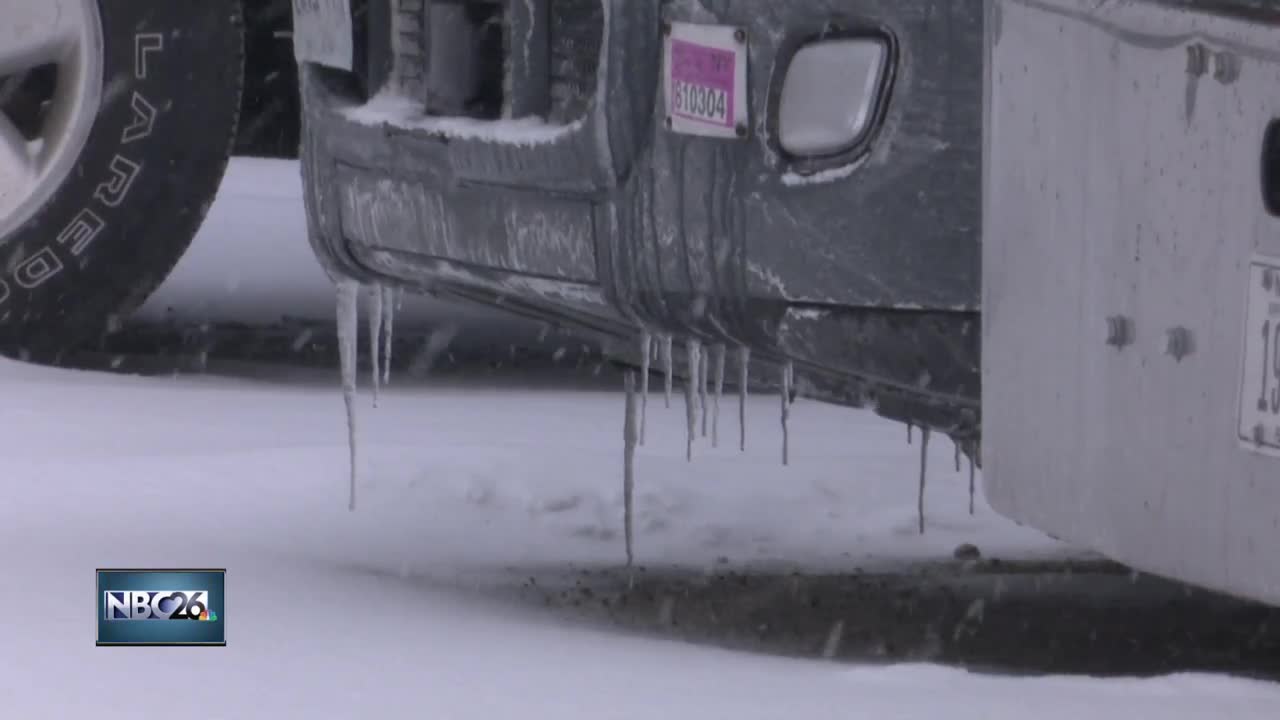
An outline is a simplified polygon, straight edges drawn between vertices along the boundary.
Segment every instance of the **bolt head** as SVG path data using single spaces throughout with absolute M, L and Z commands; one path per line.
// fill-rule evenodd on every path
M 1213 55 L 1214 70 L 1213 75 L 1216 80 L 1224 84 L 1231 84 L 1239 77 L 1239 64 L 1237 58 L 1232 54 L 1228 52 L 1220 52 Z
M 736 126 L 735 131 L 737 137 L 742 138 L 747 137 L 748 133 L 748 127 L 744 124 L 741 123 Z
M 1107 345 L 1118 348 L 1123 348 L 1132 343 L 1134 334 L 1132 322 L 1128 317 L 1121 315 L 1116 315 L 1106 318 L 1106 341 Z
M 746 42 L 747 36 L 745 29 L 739 28 L 734 31 L 734 40 L 740 44 Z
M 1190 331 L 1184 327 L 1176 327 L 1168 330 L 1166 334 L 1166 354 L 1172 356 L 1176 361 L 1180 361 L 1189 355 L 1194 351 L 1193 338 Z
M 1199 43 L 1191 44 L 1187 49 L 1187 74 L 1194 76 L 1202 76 L 1207 73 L 1209 62 L 1209 51 L 1205 46 Z

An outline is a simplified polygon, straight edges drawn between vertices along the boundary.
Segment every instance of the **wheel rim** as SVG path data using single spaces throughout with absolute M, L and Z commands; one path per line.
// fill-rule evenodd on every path
M 103 34 L 96 0 L 6 0 L 5 19 L 0 25 L 0 245 L 4 244 L 14 231 L 41 210 L 74 168 L 82 152 L 100 106 L 103 75 Z

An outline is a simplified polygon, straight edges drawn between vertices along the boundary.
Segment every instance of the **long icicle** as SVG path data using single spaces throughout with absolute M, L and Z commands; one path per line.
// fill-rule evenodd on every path
M 907 424 L 907 441 L 909 445 L 913 444 L 913 424 L 909 422 Z
M 644 331 L 641 336 L 641 357 L 640 402 L 639 436 L 638 441 L 640 445 L 644 445 L 646 437 L 647 411 L 647 401 L 649 393 L 649 386 L 652 342 L 652 336 L 648 331 Z
M 633 528 L 634 464 L 638 434 L 636 418 L 636 384 L 633 370 L 629 370 L 624 373 L 625 395 L 625 412 L 623 428 L 624 446 L 624 532 L 627 566 L 632 566 L 634 558 L 633 553 Z
M 924 503 L 927 473 L 927 452 L 930 435 L 930 429 L 926 426 L 922 426 L 921 431 L 920 460 L 920 471 L 918 495 L 918 516 L 919 532 L 922 536 L 925 532 L 925 524 Z
M 337 297 L 336 318 L 340 357 L 342 389 L 346 412 L 349 452 L 349 510 L 354 511 L 356 499 L 357 459 L 357 433 L 356 414 L 358 338 L 359 315 L 358 308 L 360 285 L 352 280 L 339 280 L 337 284 Z
M 783 364 L 781 371 L 781 422 L 783 434 L 782 445 L 782 464 L 786 467 L 789 463 L 789 429 L 788 425 L 790 410 L 791 378 L 791 365 L 789 361 Z
M 388 286 L 383 286 L 383 316 L 382 331 L 383 349 L 382 358 L 383 362 L 382 377 L 382 384 L 385 386 L 389 384 L 391 368 L 393 343 L 394 321 L 399 302 L 397 296 L 399 289 Z
M 718 422 L 720 414 L 720 403 L 723 392 L 726 352 L 726 346 L 722 344 L 716 344 L 713 349 L 714 360 L 713 361 L 714 385 L 712 425 L 712 447 L 718 447 Z
M 961 471 L 961 447 L 959 442 L 954 437 L 952 438 L 954 449 L 954 462 L 955 472 L 958 473 Z
M 381 365 L 380 359 L 380 346 L 383 327 L 383 293 L 380 285 L 374 285 L 370 288 L 370 305 L 368 319 L 370 338 L 370 361 L 372 369 L 372 392 L 373 406 L 377 408 L 379 400 Z
M 709 353 L 704 351 L 700 353 L 699 374 L 698 388 L 701 417 L 701 437 L 708 437 L 708 409 Z
M 687 423 L 687 447 L 686 452 L 687 460 L 691 462 L 693 454 L 693 445 L 696 432 L 697 410 L 696 405 L 699 368 L 700 364 L 701 344 L 699 340 L 692 338 L 687 341 L 687 366 L 688 377 L 685 384 L 685 392 Z
M 662 342 L 661 355 L 665 376 L 665 384 L 664 388 L 665 396 L 665 404 L 666 408 L 670 408 L 673 389 L 673 340 L 672 336 L 668 334 L 663 337 Z
M 749 373 L 750 351 L 749 347 L 743 346 L 738 350 L 739 370 L 739 416 L 740 438 L 740 451 L 745 453 L 746 441 L 746 405 L 749 387 Z
M 969 513 L 971 516 L 975 514 L 974 504 L 975 488 L 975 458 L 977 451 L 977 443 L 971 440 L 968 445 L 969 473 Z

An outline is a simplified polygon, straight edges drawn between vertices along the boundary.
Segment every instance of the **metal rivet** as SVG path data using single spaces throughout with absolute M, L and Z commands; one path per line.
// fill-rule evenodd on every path
M 1214 55 L 1214 78 L 1222 84 L 1230 84 L 1234 82 L 1238 79 L 1240 72 L 1240 65 L 1237 57 L 1231 53 L 1227 52 L 1219 52 Z
M 1187 74 L 1194 76 L 1201 76 L 1207 73 L 1209 62 L 1209 51 L 1203 44 L 1195 43 L 1187 47 Z
M 738 124 L 735 129 L 736 134 L 738 138 L 743 138 L 747 137 L 748 133 L 748 127 L 744 124 Z
M 1178 326 L 1168 330 L 1166 336 L 1166 354 L 1172 356 L 1177 362 L 1194 352 L 1194 344 L 1192 334 L 1187 328 Z
M 673 125 L 673 120 L 671 116 L 667 116 L 665 119 L 665 124 L 666 128 L 671 129 Z
M 672 25 L 665 21 L 662 25 L 662 31 L 664 35 L 670 35 L 672 31 Z
M 747 36 L 746 31 L 741 28 L 737 28 L 734 33 L 734 40 L 740 44 L 746 42 Z
M 1133 339 L 1133 328 L 1132 321 L 1124 315 L 1116 315 L 1106 318 L 1107 332 L 1106 344 L 1118 348 L 1122 348 L 1132 343 Z

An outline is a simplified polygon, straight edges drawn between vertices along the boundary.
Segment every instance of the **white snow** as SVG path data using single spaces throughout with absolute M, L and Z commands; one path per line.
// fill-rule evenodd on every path
M 1108 719 L 1273 718 L 1280 703 L 1280 685 L 1217 676 L 1177 675 L 1151 679 L 1019 678 L 982 675 L 928 665 L 862 666 L 745 654 L 588 627 L 483 589 L 495 578 L 579 565 L 624 566 L 623 489 L 617 481 L 629 430 L 619 433 L 619 389 L 566 389 L 563 382 L 400 378 L 360 420 L 359 505 L 352 513 L 348 438 L 339 373 L 256 368 L 236 376 L 135 377 L 43 368 L 0 360 L 0 477 L 6 482 L 0 505 L 0 717 L 28 720 L 88 717 L 135 720 L 181 713 L 212 719 L 635 718 L 879 718 Z M 743 424 L 744 447 L 703 447 L 697 464 L 685 463 L 686 408 L 654 404 L 644 447 L 634 448 L 635 563 L 686 568 L 780 566 L 816 571 L 948 557 L 959 542 L 973 543 L 989 558 L 1060 557 L 1079 553 L 994 515 L 979 496 L 970 516 L 967 475 L 936 471 L 928 485 L 927 534 L 916 534 L 918 449 L 903 442 L 901 427 L 862 412 L 800 400 L 791 418 L 790 466 L 777 465 L 775 422 Z M 95 567 L 227 567 L 226 648 L 96 648 L 91 613 Z M 296 196 L 272 198 L 274 164 L 240 163 L 237 172 L 264 193 L 223 194 L 213 232 L 251 235 L 266 204 L 277 214 L 300 214 Z M 292 237 L 259 237 L 258 278 L 297 273 L 310 256 L 276 246 Z M 778 412 L 774 395 L 745 399 L 746 414 L 766 420 Z M 322 275 L 310 288 L 333 319 L 334 289 Z M 203 288 L 234 302 L 215 267 Z M 356 287 L 343 313 L 354 349 Z M 930 466 L 946 467 L 950 449 L 934 443 Z M 824 652 L 835 652 L 844 629 L 833 625 Z M 181 289 L 185 299 L 200 299 L 196 283 Z
M 487 569 L 576 562 L 622 564 L 619 392 L 494 388 L 470 381 L 424 386 L 401 381 L 385 393 L 380 410 L 366 413 L 360 509 L 347 513 L 346 438 L 339 392 L 330 373 L 235 379 L 209 377 L 139 378 L 43 369 L 2 361 L 0 369 L 6 400 L 0 408 L 0 476 L 8 481 L 0 511 L 0 607 L 6 609 L 0 706 L 12 718 L 140 718 L 194 707 L 206 718 L 779 718 L 1118 718 L 1273 717 L 1280 695 L 1275 685 L 1221 677 L 1183 675 L 1154 679 L 1003 678 L 928 666 L 864 667 L 757 656 L 588 629 L 469 589 Z M 700 567 L 722 554 L 734 562 L 795 562 L 812 569 L 889 558 L 946 556 L 959 539 L 1005 557 L 1061 553 L 1054 543 L 994 516 L 983 504 L 971 519 L 963 477 L 948 475 L 931 484 L 930 533 L 914 534 L 915 450 L 903 444 L 899 428 L 860 412 L 800 401 L 791 467 L 779 468 L 771 443 L 752 442 L 761 452 L 707 449 L 695 466 L 684 463 L 684 408 L 654 409 L 649 443 L 636 454 L 636 561 Z M 226 566 L 228 647 L 140 649 L 94 648 L 90 597 L 93 568 L 115 566 Z M 776 398 L 760 397 L 748 409 L 755 415 L 776 413 Z M 777 433 L 759 422 L 752 436 Z
M 830 183 L 849 178 L 865 163 L 867 156 L 863 156 L 854 162 L 809 174 L 802 174 L 794 172 L 787 172 L 783 174 L 782 181 L 785 186 L 792 187 L 803 187 L 818 184 Z
M 421 103 L 393 92 L 380 92 L 365 104 L 343 110 L 344 117 L 351 122 L 375 126 L 389 125 L 408 130 L 415 130 L 463 140 L 483 140 L 521 146 L 531 146 L 555 142 L 579 130 L 583 124 L 581 120 L 562 125 L 552 124 L 538 118 L 529 118 L 494 120 L 480 120 L 468 118 L 427 116 Z

